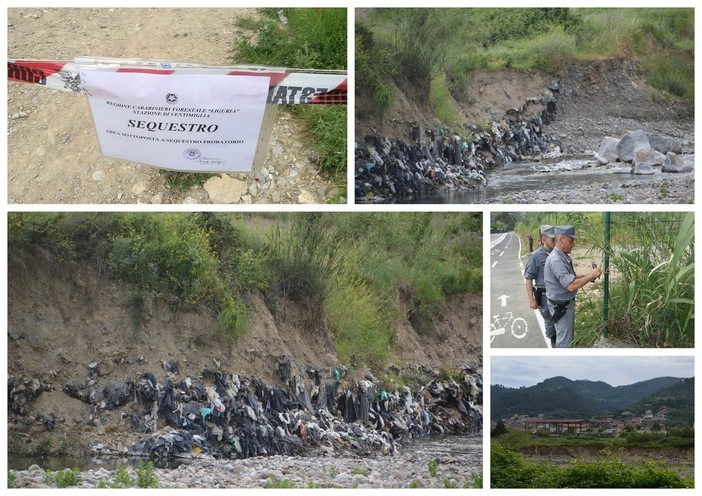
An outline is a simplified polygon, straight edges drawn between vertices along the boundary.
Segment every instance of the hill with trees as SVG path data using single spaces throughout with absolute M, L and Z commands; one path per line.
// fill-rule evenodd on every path
M 514 414 L 536 416 L 542 414 L 547 418 L 586 418 L 612 415 L 624 411 L 643 413 L 646 409 L 655 410 L 664 405 L 675 409 L 678 413 L 675 420 L 694 419 L 694 410 L 689 410 L 694 402 L 694 379 L 683 379 L 671 377 L 662 377 L 627 385 L 614 387 L 602 381 L 572 380 L 559 376 L 544 381 L 531 387 L 511 388 L 495 384 L 491 388 L 491 415 L 493 420 L 509 417 Z

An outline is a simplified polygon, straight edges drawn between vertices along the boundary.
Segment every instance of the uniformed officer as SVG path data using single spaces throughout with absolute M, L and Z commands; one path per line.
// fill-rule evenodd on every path
M 545 335 L 550 341 L 553 348 L 556 344 L 556 332 L 554 324 L 551 321 L 551 314 L 548 307 L 544 279 L 544 268 L 546 259 L 553 249 L 555 245 L 554 232 L 554 227 L 550 225 L 542 225 L 540 228 L 540 236 L 541 246 L 530 254 L 525 265 L 524 275 L 526 288 L 530 307 L 535 310 L 538 308 L 545 322 Z
M 596 267 L 586 275 L 577 276 L 574 270 L 572 261 L 569 255 L 573 248 L 576 240 L 575 230 L 574 226 L 556 226 L 554 230 L 555 240 L 555 246 L 547 258 L 544 268 L 544 278 L 549 309 L 552 315 L 551 319 L 556 329 L 556 347 L 561 348 L 570 347 L 573 341 L 574 333 L 574 319 L 575 297 L 578 290 L 601 276 L 602 271 Z

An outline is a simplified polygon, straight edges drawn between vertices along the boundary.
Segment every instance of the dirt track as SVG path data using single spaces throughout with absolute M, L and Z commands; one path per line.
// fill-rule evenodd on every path
M 8 86 L 8 203 L 86 204 L 127 203 L 213 203 L 202 185 L 181 193 L 168 186 L 162 171 L 143 165 L 109 158 L 102 156 L 86 98 L 78 95 L 12 82 Z M 38 9 L 8 8 L 8 59 L 71 60 L 77 56 L 124 57 L 192 62 L 215 65 L 231 65 L 231 46 L 237 35 L 235 19 L 254 14 L 248 9 L 96 9 L 90 8 Z M 322 203 L 336 195 L 336 188 L 319 174 L 302 125 L 284 111 L 278 114 L 264 166 L 268 173 L 265 191 L 248 175 L 231 175 L 245 182 L 239 203 Z

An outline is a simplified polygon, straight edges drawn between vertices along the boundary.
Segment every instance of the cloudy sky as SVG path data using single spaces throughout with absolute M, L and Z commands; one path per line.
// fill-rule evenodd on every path
M 583 380 L 602 381 L 614 386 L 626 385 L 658 377 L 667 376 L 685 378 L 694 376 L 694 359 L 690 356 L 643 356 L 597 356 L 571 356 L 555 357 L 533 356 L 526 357 L 494 356 L 491 359 L 491 383 L 510 387 L 531 386 L 555 376 L 563 376 L 572 380 Z

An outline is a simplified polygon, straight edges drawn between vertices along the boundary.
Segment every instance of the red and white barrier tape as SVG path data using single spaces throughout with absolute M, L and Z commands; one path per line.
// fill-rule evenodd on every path
M 270 78 L 268 100 L 268 104 L 347 104 L 347 77 L 344 71 L 309 71 L 261 66 L 208 66 L 188 63 L 80 57 L 71 62 L 60 61 L 8 60 L 8 80 L 40 85 L 50 88 L 71 92 L 82 93 L 80 70 L 90 70 L 158 74 L 204 74 L 261 76 Z

